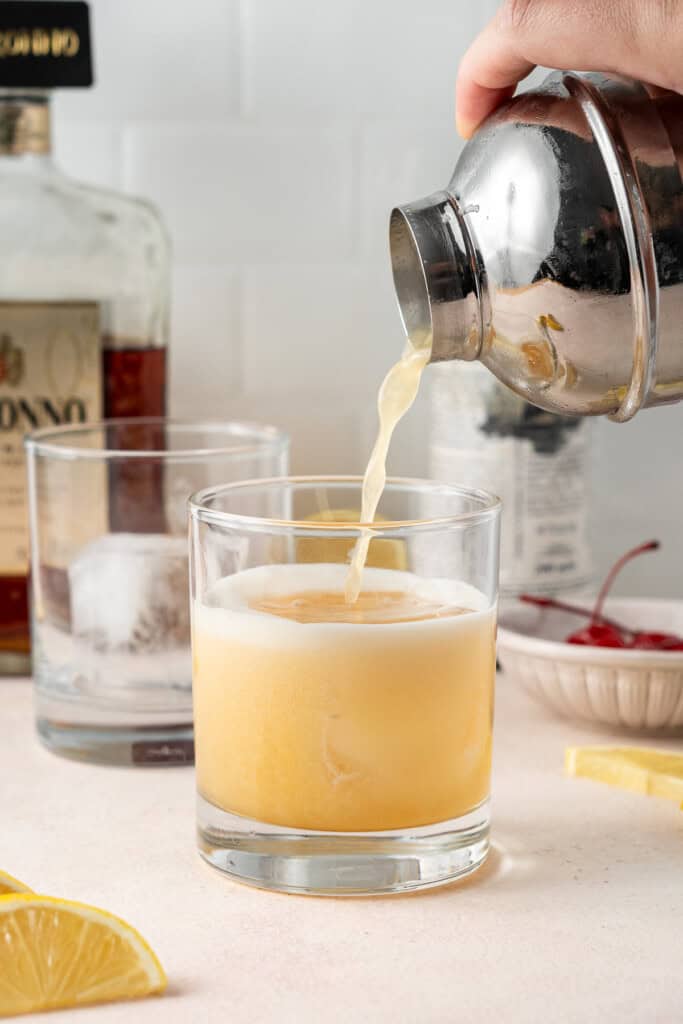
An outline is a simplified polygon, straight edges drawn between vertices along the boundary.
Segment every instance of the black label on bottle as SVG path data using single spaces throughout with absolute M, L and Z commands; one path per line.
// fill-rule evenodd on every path
M 56 3 L 43 0 L 0 0 L 0 87 L 22 88 L 85 87 L 93 84 L 88 5 L 80 0 L 60 0 Z
M 537 454 L 556 455 L 565 444 L 570 433 L 576 430 L 581 420 L 577 418 L 556 415 L 525 403 L 520 414 L 514 417 L 506 416 L 499 410 L 491 410 L 480 428 L 482 433 L 499 437 L 510 437 L 530 441 Z

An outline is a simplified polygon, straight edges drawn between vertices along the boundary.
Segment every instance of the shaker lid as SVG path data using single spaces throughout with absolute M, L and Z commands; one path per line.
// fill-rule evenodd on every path
M 89 9 L 88 4 L 80 0 L 0 0 L 0 88 L 22 88 L 87 87 L 93 85 Z

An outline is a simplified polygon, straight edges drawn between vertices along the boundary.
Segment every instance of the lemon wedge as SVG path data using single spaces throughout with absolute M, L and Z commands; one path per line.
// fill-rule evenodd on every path
M 328 537 L 324 536 L 300 538 L 297 542 L 297 558 L 298 562 L 329 563 L 343 563 L 349 560 L 356 538 Z M 407 552 L 405 542 L 399 539 L 373 538 L 370 543 L 366 565 L 372 567 L 402 570 L 406 570 L 408 566 Z M 358 523 L 360 514 L 358 509 L 330 509 L 307 516 L 307 521 L 325 523 Z M 386 521 L 382 516 L 376 516 L 376 522 L 381 523 Z
M 683 802 L 683 755 L 643 748 L 630 748 L 578 747 L 566 749 L 565 765 L 567 774 L 591 779 L 634 792 Z
M 100 909 L 80 903 L 39 895 L 26 893 L 0 896 L 0 1017 L 145 996 L 162 991 L 166 985 L 166 977 L 158 959 L 143 938 L 127 923 Z
M 9 874 L 2 871 L 0 871 L 0 896 L 10 893 L 31 892 L 30 888 L 20 881 Z

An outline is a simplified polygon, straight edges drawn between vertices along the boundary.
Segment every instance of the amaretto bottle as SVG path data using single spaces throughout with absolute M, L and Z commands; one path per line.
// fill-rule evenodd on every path
M 72 181 L 58 170 L 51 157 L 50 90 L 56 87 L 84 87 L 92 84 L 88 6 L 83 2 L 0 3 L 0 410 L 0 674 L 25 672 L 29 666 L 29 634 L 27 596 L 28 540 L 22 436 L 36 427 L 110 417 L 156 416 L 165 414 L 169 291 L 169 245 L 159 214 L 148 203 Z M 117 481 L 117 502 L 125 500 L 126 481 Z

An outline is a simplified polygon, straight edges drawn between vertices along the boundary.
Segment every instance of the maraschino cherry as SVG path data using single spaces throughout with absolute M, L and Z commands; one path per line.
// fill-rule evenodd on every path
M 655 631 L 639 631 L 630 629 L 603 615 L 604 602 L 619 572 L 631 559 L 645 552 L 657 550 L 660 546 L 659 542 L 653 540 L 640 545 L 622 556 L 608 574 L 602 586 L 592 611 L 572 604 L 550 598 L 524 594 L 519 598 L 524 602 L 588 617 L 590 620 L 588 625 L 572 633 L 566 638 L 566 642 L 571 644 L 613 648 L 624 648 L 659 651 L 683 651 L 683 638 L 673 634 Z
M 621 648 L 630 646 L 623 631 L 611 625 L 607 625 L 599 622 L 591 622 L 588 626 L 573 632 L 566 638 L 566 642 L 571 644 L 615 648 Z
M 645 631 L 643 632 L 636 632 L 631 646 L 636 649 L 651 650 L 663 650 L 668 651 L 679 650 L 683 650 L 683 639 L 677 635 L 653 631 L 649 632 Z

